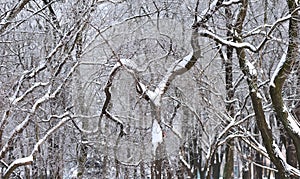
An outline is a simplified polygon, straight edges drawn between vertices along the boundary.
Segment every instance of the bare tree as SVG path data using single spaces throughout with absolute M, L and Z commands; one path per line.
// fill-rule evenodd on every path
M 94 0 L 86 1 L 22 0 L 0 2 L 0 111 L 1 115 L 0 130 L 0 164 L 1 177 L 32 178 L 148 178 L 259 178 L 275 176 L 279 178 L 299 178 L 300 145 L 299 106 L 299 47 L 298 2 L 290 0 L 262 1 L 236 0 L 220 0 L 136 1 Z

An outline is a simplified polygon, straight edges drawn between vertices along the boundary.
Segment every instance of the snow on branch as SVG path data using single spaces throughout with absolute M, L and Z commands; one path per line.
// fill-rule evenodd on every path
M 71 119 L 71 117 L 69 113 L 70 112 L 67 112 L 62 115 L 61 116 L 62 119 L 52 128 L 45 134 L 45 136 L 36 143 L 33 150 L 31 154 L 33 156 L 38 152 L 38 148 L 46 141 L 46 139 L 56 131 L 67 122 Z
M 250 50 L 254 52 L 258 51 L 257 50 L 257 48 L 251 44 L 246 42 L 242 42 L 240 43 L 226 40 L 221 37 L 220 37 L 217 35 L 207 30 L 203 30 L 199 31 L 199 34 L 205 37 L 206 37 L 210 38 L 223 45 L 231 46 L 235 48 L 245 48 Z
M 124 125 L 122 121 L 110 114 L 107 110 L 109 104 L 111 99 L 111 91 L 112 83 L 116 74 L 122 67 L 133 76 L 136 83 L 136 89 L 138 93 L 142 95 L 142 97 L 150 101 L 154 108 L 160 108 L 162 96 L 164 95 L 172 81 L 178 76 L 190 70 L 194 65 L 200 57 L 201 51 L 198 41 L 199 35 L 197 31 L 198 29 L 194 27 L 192 32 L 191 39 L 192 52 L 183 58 L 178 60 L 173 63 L 157 86 L 154 91 L 147 88 L 140 80 L 138 74 L 139 72 L 143 72 L 138 67 L 132 60 L 128 59 L 119 59 L 115 65 L 110 72 L 109 77 L 104 90 L 106 97 L 105 101 L 102 108 L 102 112 L 100 118 L 105 115 L 112 120 L 119 124 L 121 128 L 121 132 L 120 135 L 123 135 L 125 133 L 124 129 Z M 159 144 L 163 141 L 162 128 L 161 126 L 162 122 L 158 113 L 158 118 L 153 119 L 152 128 L 152 136 L 153 152 L 155 152 Z
M 277 144 L 273 141 L 272 147 L 273 147 L 274 152 L 277 158 L 278 156 L 280 160 L 281 163 L 282 161 L 283 165 L 284 167 L 285 165 L 286 172 L 287 170 L 290 174 L 295 175 L 299 177 L 300 175 L 300 171 L 287 163 L 284 157 Z
M 223 2 L 222 5 L 225 6 L 229 6 L 233 4 L 236 4 L 241 2 L 241 0 L 228 0 L 230 1 Z
M 157 146 L 158 148 L 159 143 L 162 143 L 163 141 L 162 129 L 161 128 L 157 120 L 155 119 L 153 120 L 152 129 L 152 137 L 153 153 L 155 154 Z
M 137 64 L 132 60 L 130 59 L 120 59 L 120 62 L 123 66 L 124 67 L 134 71 L 134 72 L 138 72 L 139 71 L 138 68 Z
M 175 78 L 177 76 L 181 75 L 186 72 L 195 64 L 199 57 L 195 56 L 193 51 L 188 55 L 183 58 L 176 61 L 175 61 L 167 71 L 167 72 L 162 79 L 155 90 L 153 92 L 149 89 L 142 83 L 138 80 L 137 73 L 143 71 L 137 67 L 137 66 L 132 60 L 128 59 L 120 59 L 120 63 L 119 61 L 112 70 L 111 74 L 122 66 L 126 68 L 134 77 L 137 81 L 137 91 L 148 99 L 156 106 L 160 106 L 160 101 L 162 96 L 166 91 L 171 83 Z M 199 49 L 194 50 L 200 55 Z
M 12 172 L 17 168 L 21 166 L 27 165 L 31 165 L 33 162 L 33 157 L 31 154 L 30 156 L 22 158 L 20 158 L 16 160 L 8 166 L 7 170 L 6 171 L 3 176 L 4 179 L 8 179 Z
M 158 93 L 152 91 L 146 86 L 142 83 L 139 80 L 137 83 L 137 92 L 143 96 L 146 100 L 150 100 L 153 104 L 158 105 L 160 104 L 160 99 L 161 99 Z
M 20 96 L 16 98 L 13 102 L 14 105 L 24 99 L 25 96 L 30 93 L 36 88 L 41 86 L 45 86 L 49 84 L 49 82 L 41 83 L 43 82 L 37 82 L 35 83 Z
M 300 170 L 288 164 L 285 159 L 277 144 L 274 141 L 272 144 L 272 148 L 274 152 L 276 157 L 278 157 L 280 161 L 285 167 L 286 171 L 287 171 L 291 174 L 296 176 L 300 176 Z M 242 137 L 241 139 L 254 149 L 269 159 L 271 159 L 270 158 L 265 147 L 258 142 L 254 138 L 254 137 L 250 135 L 248 136 L 250 140 L 246 139 L 248 138 Z
M 3 176 L 3 178 L 9 178 L 9 177 L 14 170 L 20 166 L 29 165 L 33 163 L 34 158 L 40 147 L 49 137 L 50 136 L 62 126 L 71 119 L 69 112 L 67 112 L 62 115 L 61 114 L 62 120 L 57 123 L 59 124 L 57 124 L 46 133 L 44 137 L 39 140 L 35 145 L 30 155 L 26 157 L 20 158 L 11 163 L 8 167 Z
M 300 7 L 298 7 L 292 12 L 284 17 L 280 18 L 277 20 L 271 25 L 264 25 L 256 28 L 244 36 L 245 37 L 249 36 L 254 33 L 261 32 L 260 28 L 270 27 L 270 30 L 267 32 L 265 32 L 265 37 L 260 44 L 256 47 L 251 44 L 246 42 L 238 43 L 226 40 L 211 32 L 207 30 L 204 30 L 200 31 L 200 34 L 205 37 L 208 37 L 224 45 L 227 45 L 232 46 L 236 48 L 245 48 L 250 50 L 253 52 L 258 52 L 265 44 L 271 37 L 271 35 L 273 32 L 277 27 L 279 25 L 286 21 L 291 19 L 293 14 L 294 14 L 300 10 Z M 226 6 L 224 5 L 228 6 L 234 3 L 238 3 L 241 1 L 233 0 L 231 1 L 225 2 L 221 5 Z M 220 7 L 222 7 L 223 6 L 218 6 Z M 213 6 L 216 7 L 218 7 L 217 6 Z
M 249 74 L 252 76 L 257 76 L 257 71 L 254 65 L 248 60 L 247 59 L 245 65 L 247 66 L 249 70 Z
M 3 114 L 0 125 L 0 138 L 2 138 L 4 127 L 5 129 L 5 126 L 8 122 L 8 118 L 10 111 L 7 109 Z
M 24 120 L 17 126 L 14 128 L 8 140 L 2 148 L 0 152 L 0 158 L 3 158 L 4 156 L 7 152 L 9 148 L 12 144 L 14 140 L 14 139 L 18 134 L 23 132 L 23 131 L 27 126 L 28 125 L 32 115 L 36 112 L 37 108 L 43 103 L 51 99 L 55 98 L 57 94 L 61 91 L 62 88 L 73 73 L 79 64 L 77 61 L 70 70 L 66 77 L 64 79 L 62 83 L 55 89 L 53 93 L 50 93 L 50 91 L 53 91 L 52 86 L 48 86 L 47 92 L 43 96 L 36 100 L 36 101 L 32 106 L 30 110 L 30 113 L 28 113 Z
M 276 21 L 271 25 L 264 24 L 263 26 L 258 27 L 251 31 L 245 36 L 248 36 L 249 34 L 256 33 L 258 31 L 260 32 L 261 30 L 259 29 L 263 28 L 270 27 L 270 30 L 267 32 L 265 32 L 265 37 L 263 41 L 258 45 L 257 50 L 258 52 L 261 49 L 270 38 L 272 33 L 277 27 L 279 25 L 284 22 L 288 20 L 292 17 L 291 14 L 289 14 L 286 16 L 281 18 Z
M 169 86 L 176 76 L 182 75 L 184 73 L 190 70 L 201 56 L 201 49 L 198 40 L 199 36 L 198 29 L 197 27 L 193 27 L 191 36 L 191 40 L 190 40 L 192 48 L 192 52 L 183 58 L 176 61 L 172 64 L 155 90 L 155 93 L 158 94 L 159 98 L 166 92 Z M 155 105 L 159 105 L 161 104 L 157 104 Z
M 191 170 L 191 167 L 188 163 L 181 154 L 179 157 L 179 158 L 183 165 L 189 170 Z
M 284 108 L 283 112 L 287 113 L 287 124 L 291 131 L 298 136 L 299 139 L 300 137 L 300 125 L 299 123 L 294 117 L 288 110 L 286 106 L 284 106 Z
M 182 137 L 180 133 L 172 126 L 162 121 L 163 124 L 168 128 L 180 139 L 182 139 Z
M 175 78 L 177 76 L 181 75 L 186 72 L 194 65 L 197 60 L 197 58 L 193 56 L 193 53 L 190 53 L 190 54 L 186 56 L 182 59 L 178 60 L 169 68 L 167 72 L 164 76 L 160 83 L 159 83 L 157 88 L 155 89 L 155 93 L 161 96 L 165 93 L 171 83 Z
M 201 19 L 192 26 L 197 27 L 199 27 L 208 21 L 213 14 L 222 7 L 230 6 L 230 5 L 239 3 L 242 1 L 240 0 L 231 0 L 223 2 L 225 1 L 223 0 L 213 0 L 209 6 L 209 7 L 204 10 L 199 14 L 200 18 Z
M 13 18 L 15 18 L 17 16 L 27 3 L 29 3 L 30 0 L 21 0 L 18 4 L 13 7 L 13 9 L 12 9 L 7 13 L 6 17 L 3 18 L 0 23 L 0 33 L 1 35 L 12 22 Z
M 281 59 L 272 75 L 270 83 L 270 87 L 274 87 L 274 88 L 276 87 L 275 83 L 275 79 L 278 78 L 279 72 L 283 67 L 283 66 L 285 63 L 287 59 L 287 52 L 288 48 L 286 48 L 286 49 L 282 55 Z

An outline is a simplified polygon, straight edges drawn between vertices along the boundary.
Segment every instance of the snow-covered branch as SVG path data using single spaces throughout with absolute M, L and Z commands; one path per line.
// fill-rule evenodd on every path
M 199 33 L 201 36 L 210 38 L 223 45 L 231 46 L 235 48 L 245 48 L 250 50 L 254 52 L 258 51 L 257 50 L 257 48 L 251 44 L 246 42 L 235 42 L 227 40 L 223 39 L 225 38 L 220 37 L 217 35 L 207 30 L 200 30 Z
M 191 167 L 186 160 L 185 160 L 183 155 L 182 154 L 180 150 L 179 157 L 179 158 L 183 165 L 189 170 L 191 170 Z
M 298 36 L 299 30 L 298 22 L 293 18 L 298 18 L 298 11 L 300 7 L 295 7 L 290 4 L 289 5 L 289 11 L 291 15 L 291 18 L 289 18 L 289 24 L 288 35 L 289 39 L 287 49 L 284 51 L 279 63 L 276 68 L 273 74 L 270 82 L 270 86 L 269 90 L 272 101 L 273 106 L 276 113 L 276 117 L 282 124 L 288 135 L 292 140 L 296 149 L 297 156 L 297 160 L 300 161 L 300 126 L 299 122 L 295 119 L 288 109 L 284 102 L 282 95 L 283 88 L 286 80 L 290 74 L 292 70 L 293 66 L 295 62 L 299 57 L 299 46 L 298 42 L 299 34 Z
M 231 0 L 223 2 L 225 1 L 223 0 L 214 0 L 210 3 L 209 7 L 204 10 L 200 13 L 199 12 L 200 20 L 196 22 L 193 26 L 195 27 L 199 27 L 203 25 L 212 17 L 212 15 L 222 7 L 226 7 L 232 5 L 232 4 L 236 4 L 241 2 L 241 0 Z
M 270 36 L 272 33 L 277 27 L 277 26 L 286 21 L 290 19 L 291 18 L 291 14 L 288 14 L 288 15 L 277 20 L 272 24 L 266 24 L 259 26 L 254 29 L 249 31 L 246 35 L 242 36 L 245 38 L 252 35 L 253 34 L 261 33 L 265 34 L 266 37 L 265 38 L 261 43 L 259 46 L 260 47 L 262 47 L 266 40 L 270 38 Z M 267 32 L 262 32 L 262 29 L 266 28 L 266 27 L 271 29 Z M 258 49 L 260 49 L 259 47 Z
M 287 110 L 286 106 L 285 105 L 284 109 L 288 116 L 287 117 L 288 126 L 293 133 L 297 135 L 298 138 L 300 138 L 300 125 L 299 123 L 291 113 Z
M 45 86 L 49 84 L 49 82 L 41 83 L 43 82 L 37 82 L 35 83 L 20 96 L 16 98 L 12 101 L 14 105 L 15 105 L 22 100 L 23 100 L 26 95 L 30 93 L 36 88 L 41 86 Z
M 244 48 L 248 49 L 253 52 L 257 52 L 261 50 L 264 46 L 268 40 L 270 40 L 271 35 L 278 25 L 282 24 L 282 23 L 291 19 L 293 14 L 295 14 L 300 8 L 298 7 L 290 14 L 286 15 L 286 16 L 281 18 L 276 21 L 271 25 L 264 25 L 253 30 L 248 33 L 245 37 L 257 32 L 258 31 L 260 32 L 261 30 L 259 29 L 264 28 L 267 26 L 271 28 L 270 29 L 269 31 L 265 33 L 265 37 L 258 46 L 255 46 L 251 44 L 246 42 L 242 42 L 240 43 L 226 40 L 216 34 L 215 34 L 208 30 L 202 30 L 199 32 L 201 36 L 207 37 L 210 38 L 223 45 L 226 45 L 231 46 L 235 48 Z M 228 1 L 228 5 L 230 5 L 233 3 L 229 3 Z M 236 1 L 239 2 L 241 1 Z
M 291 174 L 296 176 L 300 176 L 300 170 L 299 170 L 292 166 L 287 163 L 283 155 L 278 146 L 274 141 L 272 144 L 272 147 L 276 156 L 279 157 L 280 160 L 285 167 L 286 171 L 287 171 Z M 263 155 L 268 158 L 270 158 L 265 147 L 255 140 L 253 137 L 254 136 L 247 136 L 251 138 L 250 139 L 249 141 L 247 138 L 242 137 L 242 140 L 245 142 L 254 149 Z
M 6 170 L 3 176 L 3 178 L 8 178 L 15 169 L 20 166 L 29 165 L 33 163 L 35 155 L 39 150 L 40 146 L 56 131 L 67 122 L 70 120 L 70 117 L 68 112 L 67 112 L 61 116 L 64 118 L 60 121 L 44 135 L 45 136 L 41 139 L 35 144 L 33 149 L 30 155 L 26 157 L 20 158 L 11 163 Z
M 52 85 L 48 86 L 48 88 L 46 92 L 43 97 L 38 98 L 34 104 L 32 106 L 30 110 L 30 113 L 28 113 L 23 121 L 16 127 L 14 129 L 11 133 L 10 136 L 5 144 L 2 148 L 0 152 L 0 158 L 3 158 L 6 153 L 13 142 L 15 137 L 20 133 L 22 133 L 29 123 L 30 120 L 32 116 L 36 111 L 39 106 L 43 103 L 51 99 L 55 98 L 57 94 L 61 91 L 62 88 L 73 73 L 79 64 L 77 61 L 70 70 L 66 77 L 64 79 L 62 83 L 55 89 L 53 93 L 50 93 L 51 89 L 52 91 Z
M 15 18 L 20 12 L 24 7 L 25 5 L 29 3 L 30 0 L 21 0 L 18 4 L 14 6 L 0 22 L 0 33 L 1 35 L 12 22 L 13 18 Z
M 289 48 L 286 48 L 286 49 L 283 53 L 279 62 L 277 65 L 277 66 L 274 72 L 273 73 L 273 74 L 270 81 L 270 87 L 276 88 L 274 87 L 276 87 L 275 83 L 275 79 L 278 78 L 279 72 L 281 69 L 282 71 L 283 66 L 287 59 L 286 57 L 287 55 L 287 49 Z
M 17 168 L 21 166 L 27 165 L 31 165 L 33 162 L 33 157 L 31 154 L 30 156 L 22 158 L 20 158 L 16 160 L 8 166 L 7 170 L 6 171 L 3 176 L 3 179 L 8 179 L 13 171 Z

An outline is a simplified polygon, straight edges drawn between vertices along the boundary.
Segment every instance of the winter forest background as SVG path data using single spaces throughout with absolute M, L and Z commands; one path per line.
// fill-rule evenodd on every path
M 229 179 L 233 178 L 254 179 L 269 178 L 300 178 L 300 108 L 299 41 L 300 2 L 296 0 L 94 0 L 1 0 L 0 6 L 0 178 L 174 178 Z

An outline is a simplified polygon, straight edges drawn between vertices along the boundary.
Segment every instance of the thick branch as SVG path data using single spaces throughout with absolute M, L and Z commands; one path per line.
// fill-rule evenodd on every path
M 272 162 L 274 163 L 279 172 L 279 176 L 283 179 L 285 178 L 287 179 L 289 174 L 289 170 L 285 161 L 277 145 L 276 144 L 272 134 L 272 131 L 266 120 L 265 115 L 263 109 L 261 96 L 259 94 L 258 89 L 257 78 L 257 74 L 253 72 L 253 67 L 255 71 L 254 65 L 249 65 L 246 59 L 246 54 L 244 48 L 238 48 L 236 49 L 240 67 L 245 76 L 247 76 L 247 81 L 250 93 L 252 104 L 255 114 L 257 125 L 261 133 L 264 144 Z M 236 30 L 240 36 L 243 29 L 243 24 L 246 16 L 248 4 L 248 0 L 243 0 L 243 6 L 240 11 L 238 15 L 237 23 L 235 25 Z M 240 44 L 243 39 L 237 39 Z
M 123 65 L 119 62 L 117 62 L 111 71 L 109 75 L 109 78 L 104 88 L 104 91 L 106 96 L 101 112 L 100 119 L 104 116 L 102 115 L 104 115 L 115 122 L 119 125 L 120 125 L 121 130 L 119 135 L 122 136 L 125 134 L 124 130 L 124 126 L 123 122 L 118 119 L 112 115 L 110 114 L 108 110 L 111 99 L 111 89 L 113 81 L 115 76 L 122 66 Z M 100 129 L 100 126 L 97 127 Z M 100 125 L 100 120 L 99 122 Z
M 284 52 L 282 57 L 272 77 L 270 85 L 270 93 L 272 101 L 273 106 L 275 110 L 277 119 L 283 124 L 284 128 L 287 132 L 288 136 L 292 138 L 296 150 L 298 162 L 300 162 L 300 125 L 296 119 L 292 115 L 284 105 L 282 94 L 283 86 L 287 78 L 291 72 L 293 65 L 298 57 L 299 59 L 298 52 L 299 49 L 298 44 L 298 33 L 299 29 L 297 21 L 293 18 L 298 16 L 297 10 L 295 13 L 296 6 L 295 1 L 287 0 L 289 7 L 289 11 L 293 14 L 289 21 L 289 32 L 288 30 L 289 38 L 289 44 L 286 52 Z

